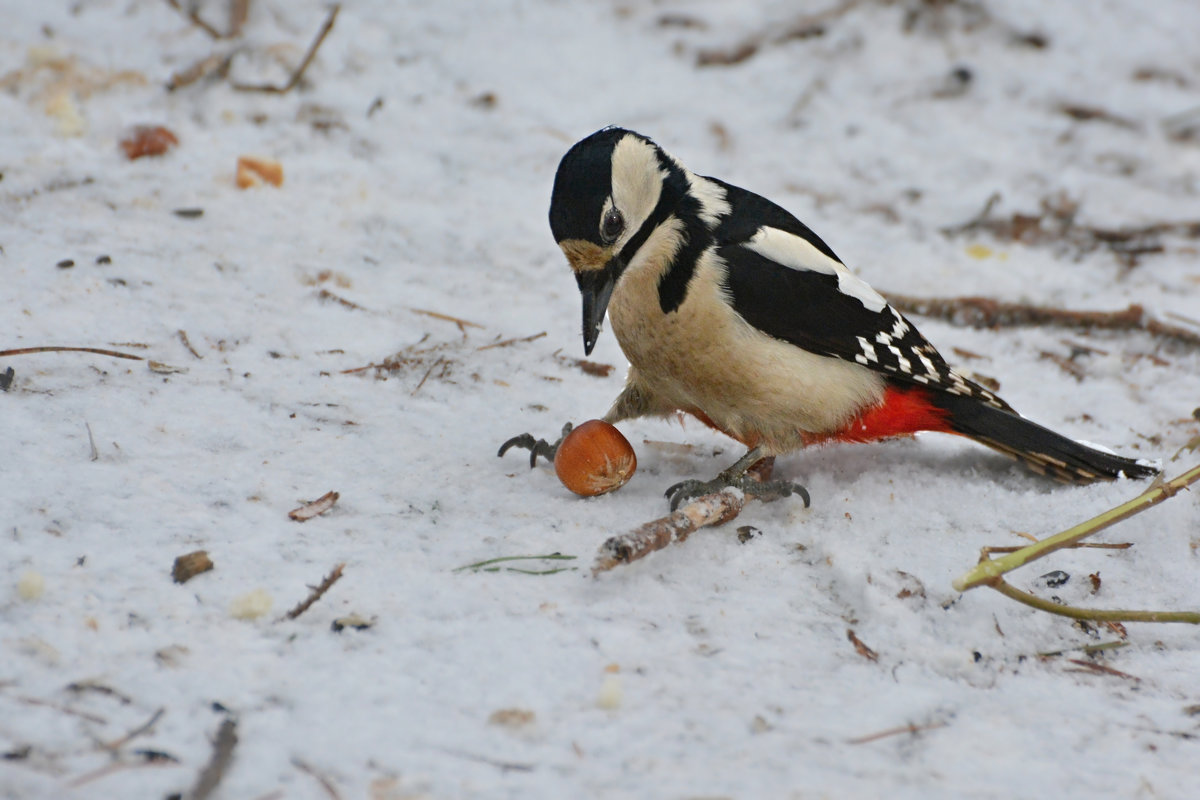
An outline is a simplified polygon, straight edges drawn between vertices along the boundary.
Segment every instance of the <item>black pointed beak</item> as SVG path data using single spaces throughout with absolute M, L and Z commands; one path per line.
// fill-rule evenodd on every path
M 607 309 L 620 267 L 615 258 L 607 264 L 602 270 L 577 273 L 577 280 L 582 297 L 582 330 L 584 342 L 585 355 L 590 355 L 599 337 Z

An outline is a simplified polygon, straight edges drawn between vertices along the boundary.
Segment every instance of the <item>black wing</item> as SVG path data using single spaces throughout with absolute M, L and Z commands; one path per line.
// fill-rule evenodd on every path
M 921 385 L 959 395 L 975 396 L 1003 410 L 1009 407 L 989 391 L 955 373 L 920 332 L 859 277 L 853 275 L 820 238 L 790 213 L 762 197 L 723 183 L 732 212 L 713 232 L 717 240 L 716 253 L 727 266 L 726 286 L 735 310 L 751 325 L 769 335 L 816 353 L 858 363 L 902 382 Z

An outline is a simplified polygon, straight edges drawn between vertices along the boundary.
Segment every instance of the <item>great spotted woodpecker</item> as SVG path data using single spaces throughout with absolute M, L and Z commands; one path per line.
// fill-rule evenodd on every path
M 582 296 L 584 350 L 591 354 L 606 314 L 630 366 L 626 385 L 603 419 L 610 422 L 647 415 L 690 414 L 749 447 L 747 454 L 711 481 L 686 481 L 667 490 L 673 509 L 683 500 L 732 484 L 756 496 L 776 496 L 803 489 L 784 482 L 754 479 L 746 471 L 758 462 L 812 444 L 837 441 L 862 442 L 923 431 L 960 434 L 1021 460 L 1036 472 L 1076 483 L 1154 475 L 1155 466 L 1088 447 L 1023 418 L 993 392 L 955 372 L 913 325 L 844 265 L 824 241 L 786 210 L 760 196 L 717 179 L 695 175 L 647 137 L 612 126 L 579 141 L 564 155 L 554 179 L 549 224 L 575 275 Z M 516 444 L 552 459 L 555 447 L 526 435 L 510 440 L 500 452 Z

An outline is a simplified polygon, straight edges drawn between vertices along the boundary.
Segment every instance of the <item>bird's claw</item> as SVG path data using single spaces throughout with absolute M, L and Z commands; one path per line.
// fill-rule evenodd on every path
M 805 507 L 810 506 L 810 496 L 806 488 L 798 484 L 782 480 L 760 481 L 744 473 L 740 475 L 727 475 L 723 473 L 712 480 L 706 481 L 691 479 L 675 484 L 666 490 L 665 495 L 669 499 L 671 511 L 675 511 L 681 504 L 730 487 L 740 489 L 746 496 L 758 498 L 765 503 L 795 494 L 803 500 Z
M 509 439 L 499 448 L 498 457 L 502 457 L 511 448 L 516 447 L 530 450 L 530 468 L 535 467 L 539 455 L 545 458 L 547 462 L 553 463 L 559 445 L 574 426 L 569 422 L 564 425 L 561 435 L 554 443 L 550 443 L 543 439 L 536 439 L 528 432 Z

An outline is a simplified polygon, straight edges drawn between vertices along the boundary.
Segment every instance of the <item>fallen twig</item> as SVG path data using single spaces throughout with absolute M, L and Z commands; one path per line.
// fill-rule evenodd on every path
M 843 0 L 827 10 L 811 14 L 806 14 L 794 22 L 785 26 L 772 26 L 769 30 L 747 38 L 727 49 L 704 49 L 697 54 L 696 65 L 700 67 L 713 66 L 730 66 L 738 64 L 753 56 L 765 45 L 778 45 L 797 39 L 803 39 L 824 35 L 826 23 L 847 13 L 859 4 L 862 0 Z
M 37 698 L 25 696 L 19 696 L 14 699 L 20 702 L 30 705 L 47 708 L 84 719 L 94 723 L 105 725 L 108 724 L 108 720 L 104 717 L 86 712 L 79 711 L 59 704 Z
M 146 360 L 141 356 L 106 349 L 87 347 L 57 346 L 43 346 L 41 347 L 32 347 L 0 350 L 0 357 L 48 352 L 84 352 L 132 360 Z
M 522 343 L 536 340 L 541 338 L 547 336 L 547 332 L 543 331 L 536 334 L 524 337 L 517 337 L 499 341 L 476 348 L 477 351 L 481 351 L 496 348 L 510 346 L 517 343 Z
M 1082 667 L 1091 672 L 1096 672 L 1119 677 L 1137 682 L 1141 680 L 1139 677 L 1120 671 L 1102 664 L 1080 659 L 1068 659 L 1069 663 Z
M 340 800 L 340 796 L 336 789 L 328 778 L 323 775 L 310 765 L 298 758 L 292 758 L 292 765 L 317 780 L 331 800 Z
M 443 357 L 439 356 L 430 366 L 426 371 L 416 387 L 411 391 L 410 396 L 415 396 L 424 385 L 436 367 L 437 367 L 445 363 L 445 359 Z
M 1048 659 L 1054 657 L 1061 656 L 1070 651 L 1075 650 L 1079 650 L 1086 654 L 1096 653 L 1116 649 L 1127 647 L 1130 643 L 1126 641 L 1110 641 L 1097 644 L 1091 644 L 1072 647 L 1064 650 L 1050 651 L 1044 651 L 1036 653 L 1037 658 Z
M 1160 237 L 1171 234 L 1190 238 L 1200 238 L 1200 220 L 1167 221 L 1119 228 L 1108 228 L 1077 224 L 1080 203 L 1063 193 L 1042 199 L 1039 213 L 1016 212 L 1008 216 L 993 216 L 992 211 L 1001 199 L 998 192 L 988 198 L 982 211 L 967 222 L 942 228 L 941 232 L 948 237 L 985 232 L 998 239 L 1019 242 L 1029 245 L 1049 244 L 1073 250 L 1077 258 L 1103 247 L 1128 268 L 1136 266 L 1140 255 L 1166 252 Z M 1076 114 L 1092 113 L 1096 110 L 1073 107 Z
M 304 504 L 299 507 L 288 512 L 288 517 L 293 520 L 303 522 L 321 514 L 333 507 L 340 497 L 340 493 L 331 490 L 315 500 Z
M 144 723 L 120 738 L 103 745 L 107 750 L 115 751 L 126 744 L 133 739 L 149 731 L 166 712 L 166 707 L 161 707 Z
M 185 16 L 195 25 L 207 34 L 214 39 L 218 39 L 227 38 L 227 35 L 222 33 L 202 18 L 199 14 L 195 4 L 189 4 L 189 8 L 186 9 L 182 7 L 178 0 L 167 0 L 168 5 Z M 232 32 L 229 36 L 237 35 Z
M 173 74 L 168 80 L 165 87 L 169 91 L 174 91 L 194 83 L 211 74 L 215 74 L 219 78 L 223 78 L 227 75 L 237 50 L 224 53 L 214 53 L 198 61 L 191 66 Z
M 614 365 L 563 355 L 560 349 L 553 354 L 555 359 L 569 366 L 577 368 L 589 375 L 597 377 L 608 377 L 615 368 Z
M 719 525 L 734 519 L 741 511 L 745 502 L 745 496 L 740 490 L 729 488 L 718 492 L 700 497 L 669 515 L 646 523 L 627 533 L 610 538 L 601 545 L 592 568 L 593 576 L 622 564 L 627 564 L 672 544 L 685 541 L 690 534 L 702 527 Z
M 918 733 L 944 727 L 948 724 L 944 722 L 937 722 L 924 725 L 919 725 L 911 724 L 900 726 L 864 736 L 846 740 L 848 744 L 864 744 L 896 735 L 908 733 L 914 735 Z
M 858 654 L 873 662 L 878 661 L 878 653 L 865 644 L 856 634 L 853 629 L 847 629 L 847 638 L 852 644 Z
M 110 686 L 98 682 L 94 680 L 86 680 L 69 683 L 65 688 L 74 693 L 94 692 L 101 695 L 116 699 L 121 705 L 128 705 L 133 702 L 132 698 Z
M 393 373 L 420 368 L 425 369 L 417 387 L 412 390 L 411 394 L 415 395 L 430 378 L 447 381 L 453 370 L 460 362 L 452 356 L 459 353 L 465 348 L 465 333 L 462 342 L 441 342 L 425 347 L 421 346 L 431 337 L 427 332 L 421 340 L 390 356 L 379 362 L 373 362 L 363 366 L 341 370 L 341 374 L 355 374 L 375 369 L 377 379 L 385 373 Z
M 545 555 L 513 556 L 498 557 L 458 567 L 451 571 L 458 572 L 469 570 L 476 572 L 498 572 L 502 570 L 533 575 L 548 575 L 578 569 L 575 567 L 561 567 L 544 570 L 536 570 L 507 566 L 498 566 L 507 562 L 520 561 L 568 561 L 575 560 L 576 556 L 556 553 Z
M 470 321 L 435 311 L 415 308 L 409 309 L 415 313 L 437 319 L 454 323 L 462 333 L 466 336 L 466 328 L 469 327 L 483 329 L 484 326 Z
M 957 325 L 976 328 L 992 328 L 1034 326 L 1045 326 L 1087 330 L 1139 331 L 1193 347 L 1200 347 L 1200 333 L 1160 322 L 1149 316 L 1141 305 L 1132 304 L 1122 311 L 1079 311 L 999 301 L 991 298 L 972 296 L 945 298 L 923 298 L 894 294 L 886 294 L 888 302 L 903 313 L 932 317 Z
M 178 329 L 177 334 L 185 348 L 197 359 L 203 359 L 203 356 L 197 352 L 190 342 L 188 335 L 184 329 Z
M 317 299 L 323 302 L 335 302 L 347 308 L 355 310 L 366 310 L 363 306 L 340 296 L 326 289 L 322 289 L 316 293 Z
M 307 598 L 294 607 L 285 614 L 286 619 L 293 620 L 302 614 L 322 597 L 342 576 L 345 564 L 339 562 L 318 586 L 310 587 L 310 593 Z
M 1174 612 L 1131 610 L 1099 610 L 1063 605 L 1017 589 L 1003 580 L 1002 575 L 1058 550 L 1073 546 L 1081 540 L 1166 500 L 1200 480 L 1200 466 L 1196 466 L 1172 480 L 1160 482 L 1133 499 L 1089 520 L 1029 546 L 1020 548 L 994 561 L 989 555 L 999 549 L 985 547 L 976 566 L 953 582 L 954 589 L 961 592 L 980 586 L 987 586 L 1014 600 L 1046 612 L 1077 619 L 1104 622 L 1170 622 L 1200 624 L 1200 612 Z
M 536 769 L 534 764 L 504 761 L 449 747 L 441 749 L 448 754 L 479 763 L 485 764 L 500 769 L 503 773 L 512 772 L 532 772 Z
M 206 800 L 223 778 L 232 760 L 233 752 L 238 740 L 236 733 L 237 724 L 235 720 L 227 717 L 220 726 L 214 743 L 211 758 L 198 776 L 195 784 L 187 795 L 188 800 Z
M 233 89 L 239 91 L 284 94 L 290 91 L 298 84 L 321 45 L 333 26 L 340 9 L 340 4 L 336 4 L 331 7 L 328 15 L 301 62 L 291 75 L 288 81 L 281 86 L 273 84 L 246 84 L 235 82 L 231 84 Z
M 1139 125 L 1131 119 L 1119 115 L 1099 107 L 1067 102 L 1058 103 L 1057 110 L 1075 120 L 1083 122 L 1096 121 L 1105 122 L 1115 126 L 1133 130 L 1139 129 Z

